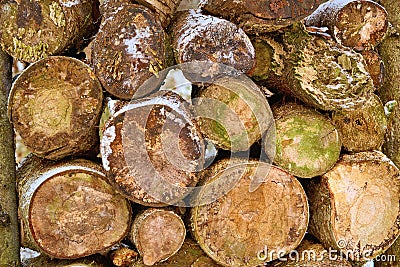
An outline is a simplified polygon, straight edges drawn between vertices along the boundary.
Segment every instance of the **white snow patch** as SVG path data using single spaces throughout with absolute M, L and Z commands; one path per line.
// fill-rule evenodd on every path
M 136 35 L 132 38 L 123 40 L 124 44 L 128 47 L 126 49 L 127 53 L 138 58 L 146 58 L 148 57 L 137 48 L 140 47 L 141 43 L 142 42 L 138 42 L 143 39 L 150 38 L 152 35 L 150 27 L 145 27 L 147 28 L 139 29 L 135 29 L 135 33 Z
M 109 171 L 110 169 L 110 164 L 108 160 L 108 157 L 112 154 L 111 143 L 115 140 L 116 134 L 115 130 L 115 126 L 107 127 L 103 134 L 103 137 L 101 143 L 101 150 L 102 160 L 103 166 L 106 171 Z
M 32 250 L 28 248 L 21 247 L 20 252 L 21 260 L 25 260 L 35 258 L 41 255 L 40 254 L 40 253 L 36 251 Z
M 167 90 L 172 91 L 178 94 L 184 99 L 189 102 L 191 101 L 192 85 L 190 81 L 186 79 L 186 78 L 183 73 L 180 69 L 173 69 L 168 72 L 163 84 L 160 88 L 160 90 Z
M 79 0 L 75 0 L 71 1 L 61 1 L 61 4 L 66 7 L 71 7 L 79 4 L 82 2 Z

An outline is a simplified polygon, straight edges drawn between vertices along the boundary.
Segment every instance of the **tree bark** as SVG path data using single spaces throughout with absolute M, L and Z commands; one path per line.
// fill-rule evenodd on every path
M 106 91 L 119 98 L 129 100 L 133 97 L 138 88 L 148 79 L 164 68 L 166 64 L 165 38 L 165 34 L 160 22 L 156 18 L 155 14 L 146 7 L 129 3 L 125 1 L 114 6 L 108 7 L 107 12 L 104 13 L 104 19 L 101 24 L 100 29 L 95 38 L 92 45 L 92 64 L 96 74 Z
M 213 84 L 200 91 L 198 98 L 194 98 L 194 107 L 199 118 L 199 126 L 203 135 L 213 142 L 217 147 L 235 152 L 248 150 L 256 141 L 260 140 L 266 131 L 273 127 L 273 118 L 269 105 L 261 91 L 252 81 L 243 76 L 237 77 L 226 77 L 215 80 Z M 273 159 L 273 154 L 268 156 Z
M 69 155 L 78 155 L 90 151 L 95 154 L 98 141 L 98 126 L 103 98 L 101 85 L 89 67 L 80 61 L 72 58 L 64 57 L 50 57 L 35 63 L 25 70 L 17 79 L 13 85 L 9 100 L 9 115 L 16 129 L 21 136 L 26 146 L 36 155 L 50 159 L 59 159 Z
M 133 222 L 129 237 L 129 238 L 138 250 L 143 260 L 144 264 L 150 266 L 166 260 L 178 252 L 184 242 L 186 234 L 186 228 L 180 216 L 179 216 L 171 210 L 150 208 L 137 215 Z
M 108 120 L 101 143 L 101 153 L 104 167 L 107 171 L 109 180 L 120 193 L 134 202 L 147 206 L 155 206 L 160 207 L 175 204 L 191 192 L 188 187 L 196 186 L 197 180 L 195 173 L 197 168 L 201 168 L 204 161 L 204 143 L 198 128 L 194 121 L 187 103 L 178 95 L 172 92 L 161 91 L 151 96 L 132 102 L 118 112 Z
M 44 255 L 40 255 L 40 256 L 30 259 L 23 261 L 22 264 L 23 267 L 36 267 L 40 266 L 51 267 L 72 267 L 76 266 L 83 267 L 106 267 L 110 266 L 107 259 L 104 256 L 96 255 L 89 257 L 73 260 L 66 260 L 52 259 Z
M 137 0 L 138 3 L 143 5 L 149 8 L 155 12 L 158 17 L 159 20 L 165 29 L 168 27 L 174 16 L 182 0 Z
M 271 32 L 290 25 L 297 21 L 301 20 L 312 13 L 320 4 L 327 0 L 306 0 L 302 1 L 290 0 L 280 0 L 276 1 L 270 0 L 253 1 L 245 0 L 232 1 L 218 0 L 209 0 L 203 8 L 208 12 L 214 15 L 226 18 L 237 24 L 247 32 L 253 34 Z
M 360 53 L 362 54 L 365 61 L 367 71 L 368 71 L 373 81 L 373 83 L 376 89 L 378 89 L 383 85 L 384 81 L 385 66 L 380 56 L 376 51 L 372 50 L 364 50 Z
M 302 24 L 296 24 L 282 32 L 267 36 L 256 37 L 253 42 L 256 50 L 256 67 L 249 73 L 253 78 L 264 83 L 270 88 L 274 88 L 291 94 L 307 104 L 322 110 L 337 110 L 361 106 L 371 95 L 374 90 L 372 79 L 366 69 L 362 56 L 352 50 L 325 38 L 307 33 Z
M 132 266 L 132 264 L 136 262 L 139 255 L 137 252 L 127 247 L 121 247 L 114 251 L 110 254 L 110 257 L 112 264 L 119 267 Z
M 208 15 L 204 15 L 193 10 L 191 10 L 180 14 L 177 19 L 173 27 L 173 45 L 176 61 L 180 64 L 193 61 L 205 61 L 225 64 L 245 73 L 253 67 L 254 63 L 254 49 L 250 40 L 244 32 L 244 31 L 229 21 Z
M 378 96 L 372 95 L 374 96 L 361 107 L 356 109 L 350 110 L 350 109 L 332 113 L 332 118 L 333 122 L 341 134 L 341 138 L 344 149 L 350 152 L 357 152 L 375 150 L 380 149 L 383 143 L 387 127 L 387 119 L 384 108 Z
M 343 155 L 341 160 L 336 164 L 334 168 L 317 180 L 312 180 L 307 188 L 310 206 L 310 219 L 309 232 L 318 238 L 325 247 L 339 250 L 354 261 L 366 261 L 374 258 L 390 247 L 390 246 L 400 234 L 399 230 L 400 212 L 399 204 L 400 198 L 400 171 L 385 155 L 377 151 L 372 152 L 362 152 L 349 155 Z
M 327 27 L 336 41 L 345 46 L 353 48 L 358 51 L 375 47 L 384 37 L 388 28 L 387 12 L 382 6 L 373 1 L 367 0 L 333 0 L 320 5 L 318 9 L 313 12 L 310 16 L 306 18 L 305 23 L 308 26 Z
M 12 73 L 11 59 L 7 54 L 0 49 L 0 138 L 0 185 L 0 245 L 0 266 L 19 266 L 19 251 L 20 247 L 19 240 L 19 234 L 17 212 L 17 196 L 15 182 L 15 163 L 14 140 L 14 132 L 7 116 L 7 99 L 11 85 L 11 71 Z
M 274 158 L 274 163 L 297 177 L 306 178 L 310 178 L 322 175 L 331 169 L 335 164 L 339 158 L 342 144 L 340 136 L 338 131 L 333 124 L 331 120 L 313 109 L 294 103 L 287 103 L 273 108 L 276 128 L 276 154 Z
M 277 254 L 270 253 L 264 256 L 263 252 L 266 247 L 270 250 L 281 251 L 285 254 L 296 248 L 304 237 L 308 222 L 308 205 L 304 191 L 299 182 L 293 176 L 279 168 L 265 163 L 252 161 L 240 160 L 232 165 L 225 160 L 216 163 L 203 173 L 206 186 L 215 182 L 219 185 L 210 187 L 205 186 L 197 195 L 198 203 L 203 203 L 205 198 L 212 200 L 213 195 L 221 190 L 230 189 L 227 194 L 208 204 L 196 206 L 191 210 L 191 219 L 192 235 L 203 249 L 214 261 L 224 266 L 258 266 L 277 258 Z M 250 194 L 249 189 L 253 179 L 261 180 L 260 186 Z
M 385 80 L 383 85 L 380 89 L 378 93 L 384 103 L 389 101 L 396 100 L 397 104 L 394 108 L 394 110 L 389 119 L 388 124 L 388 128 L 383 147 L 383 152 L 398 166 L 400 166 L 400 122 L 399 118 L 400 114 L 400 94 L 398 89 L 400 88 L 400 37 L 398 36 L 400 32 L 400 2 L 393 0 L 381 0 L 380 3 L 387 8 L 388 12 L 389 20 L 393 26 L 393 32 L 386 38 L 381 43 L 378 48 L 380 54 L 385 65 Z
M 376 258 L 374 260 L 374 266 L 377 267 L 396 267 L 400 265 L 400 239 L 398 238 L 385 252 Z
M 43 252 L 51 257 L 63 259 L 74 259 L 100 252 L 116 244 L 128 234 L 131 220 L 131 211 L 129 202 L 114 191 L 112 187 L 106 181 L 104 170 L 98 165 L 86 160 L 70 160 L 57 163 L 38 158 L 33 156 L 24 161 L 18 171 L 19 203 L 21 226 L 24 234 L 22 240 L 22 245 Z
M 89 37 L 96 28 L 96 22 L 99 17 L 98 6 L 98 2 L 94 0 L 85 0 L 77 2 L 55 1 L 50 0 L 36 1 L 23 0 L 19 1 L 14 1 L 2 0 L 3 7 L 0 11 L 0 41 L 1 47 L 15 58 L 22 61 L 33 62 L 51 55 L 57 55 L 69 48 L 73 48 L 77 50 L 82 40 Z

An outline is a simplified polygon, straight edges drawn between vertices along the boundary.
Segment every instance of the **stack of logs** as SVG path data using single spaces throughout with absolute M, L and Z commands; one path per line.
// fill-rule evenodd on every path
M 195 4 L 177 0 L 152 0 L 10 1 L 0 1 L 0 46 L 12 59 L 30 64 L 13 82 L 8 102 L 9 119 L 31 153 L 18 165 L 17 176 L 21 245 L 40 252 L 41 256 L 23 261 L 24 266 L 237 266 L 358 266 L 374 258 L 376 266 L 399 266 L 400 242 L 395 242 L 400 233 L 400 108 L 400 4 L 397 0 L 282 0 L 236 1 L 210 0 Z M 175 64 L 187 64 L 196 61 L 223 64 L 237 70 L 238 76 L 214 77 L 213 83 L 194 81 L 210 74 L 211 69 L 193 69 L 187 73 L 178 70 L 162 71 Z M 236 181 L 223 195 L 208 202 L 204 201 L 230 182 Z M 195 110 L 216 114 L 218 120 L 196 117 Z M 205 103 L 190 98 L 211 99 L 225 105 L 200 106 Z M 263 92 L 262 97 L 270 105 L 262 106 L 254 92 Z M 207 185 L 220 181 L 210 192 Z M 212 147 L 217 153 L 210 158 L 208 154 Z M 242 158 L 245 150 L 252 158 Z M 193 89 L 184 94 L 182 87 Z

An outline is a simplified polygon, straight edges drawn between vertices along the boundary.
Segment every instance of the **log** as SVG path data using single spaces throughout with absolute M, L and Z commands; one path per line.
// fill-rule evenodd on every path
M 14 134 L 12 126 L 7 116 L 7 99 L 11 85 L 12 71 L 11 58 L 5 52 L 0 49 L 0 138 L 0 186 L 0 246 L 0 266 L 20 266 L 19 245 L 19 233 L 17 211 L 18 201 L 16 196 L 15 173 L 15 167 Z
M 378 47 L 379 52 L 385 65 L 385 79 L 384 83 L 378 92 L 378 93 L 383 103 L 394 100 L 400 103 L 400 96 L 398 88 L 400 87 L 400 38 L 397 33 L 400 33 L 400 4 L 398 1 L 388 0 L 381 0 L 380 3 L 387 8 L 388 12 L 389 20 L 393 26 L 394 32 L 384 39 Z M 398 166 L 400 166 L 400 122 L 399 118 L 400 110 L 400 106 L 396 105 L 388 123 L 388 128 L 383 147 L 383 152 Z
M 193 121 L 190 110 L 186 102 L 178 95 L 172 92 L 161 91 L 150 97 L 131 102 L 129 105 L 119 111 L 107 121 L 103 137 L 101 141 L 101 152 L 103 164 L 109 180 L 120 193 L 134 202 L 147 206 L 154 206 L 158 207 L 175 204 L 186 196 L 191 191 L 190 187 L 195 186 L 197 182 L 195 172 L 197 168 L 201 168 L 204 161 L 204 143 L 197 125 Z
M 166 261 L 155 264 L 154 266 L 163 267 L 192 267 L 195 262 L 199 259 L 205 256 L 205 253 L 197 243 L 191 239 L 186 238 L 181 248 L 177 253 L 166 260 Z M 148 266 L 144 264 L 142 259 L 139 259 L 137 262 L 132 264 L 131 267 L 143 267 Z M 210 265 L 207 267 L 215 267 Z
M 213 84 L 200 91 L 199 96 L 193 100 L 194 107 L 199 118 L 199 126 L 203 135 L 210 140 L 219 148 L 235 152 L 248 150 L 256 141 L 260 140 L 263 134 L 270 129 L 274 127 L 272 113 L 268 103 L 260 90 L 255 83 L 243 75 L 238 77 L 231 77 L 229 76 L 217 79 Z M 266 142 L 268 146 L 272 144 L 269 138 Z M 273 154 L 268 156 L 273 159 Z
M 214 195 L 221 191 L 228 190 L 226 194 L 214 201 L 210 201 L 206 204 L 193 207 L 191 211 L 191 227 L 192 235 L 203 249 L 214 261 L 224 266 L 258 266 L 277 258 L 277 254 L 270 254 L 266 257 L 261 259 L 257 256 L 266 248 L 281 252 L 285 254 L 296 248 L 304 237 L 308 222 L 308 204 L 303 188 L 295 178 L 284 170 L 266 163 L 242 160 L 232 164 L 227 159 L 214 164 L 204 173 L 206 185 L 217 184 L 213 186 L 204 186 L 198 193 L 197 198 L 199 203 L 204 203 L 205 199 L 213 200 Z M 253 179 L 262 181 L 255 191 L 250 193 L 249 188 Z
M 383 85 L 384 81 L 385 66 L 380 56 L 376 51 L 372 50 L 363 50 L 361 53 L 363 57 L 365 62 L 365 66 L 371 77 L 373 81 L 373 83 L 376 89 L 378 89 Z
M 120 242 L 128 233 L 131 220 L 131 210 L 129 202 L 116 192 L 107 181 L 103 170 L 100 165 L 83 159 L 69 160 L 57 163 L 32 156 L 23 162 L 17 173 L 20 203 L 19 204 L 21 227 L 23 233 L 22 245 L 42 252 L 52 257 L 62 259 L 74 259 L 100 252 Z
M 175 52 L 175 58 L 178 64 L 181 64 L 194 61 L 203 61 L 221 63 L 232 67 L 244 73 L 250 70 L 254 64 L 254 49 L 249 38 L 244 31 L 231 22 L 208 15 L 204 15 L 194 10 L 190 10 L 179 14 L 173 28 L 173 48 Z
M 91 55 L 92 59 L 92 65 L 96 74 L 106 91 L 118 98 L 129 100 L 133 97 L 136 91 L 146 80 L 155 75 L 165 67 L 165 33 L 160 23 L 153 12 L 146 7 L 130 3 L 126 1 L 111 6 L 105 14 L 105 17 L 100 26 L 100 29 L 93 42 Z
M 289 93 L 301 100 L 305 103 L 318 109 L 331 111 L 361 106 L 375 89 L 370 75 L 366 69 L 362 56 L 350 49 L 318 35 L 311 35 L 306 32 L 302 24 L 295 24 L 282 32 L 265 36 L 256 37 L 253 42 L 255 46 L 257 66 L 249 74 L 255 79 L 264 83 L 270 88 Z
M 318 243 L 313 240 L 305 238 L 299 246 L 287 256 L 271 264 L 272 267 L 302 267 L 306 266 L 319 267 L 350 267 L 353 265 L 343 257 L 332 251 L 330 254 L 322 245 L 323 244 Z
M 341 134 L 341 138 L 344 149 L 350 152 L 357 152 L 375 150 L 380 149 L 384 142 L 384 139 L 387 127 L 387 119 L 384 108 L 378 96 L 372 95 L 374 96 L 361 107 L 353 110 L 349 109 L 333 113 L 332 118 L 334 124 Z
M 275 31 L 279 29 L 290 25 L 297 21 L 300 21 L 304 18 L 309 15 L 322 3 L 327 0 L 306 0 L 302 1 L 290 0 L 262 0 L 257 2 L 246 0 L 231 1 L 219 0 L 208 0 L 203 8 L 205 10 L 216 16 L 220 16 L 232 21 L 242 28 L 248 33 L 254 34 L 258 34 Z
M 151 266 L 159 262 L 163 262 L 178 252 L 182 246 L 184 242 L 186 234 L 186 230 L 185 225 L 180 216 L 171 210 L 155 208 L 150 208 L 138 214 L 133 222 L 129 237 L 130 241 L 134 244 L 143 260 L 144 265 Z
M 388 28 L 388 17 L 387 12 L 384 7 L 373 1 L 369 0 L 331 0 L 319 6 L 310 16 L 306 18 L 305 23 L 307 26 L 328 27 L 329 31 L 336 41 L 345 46 L 353 48 L 358 51 L 375 47 L 384 37 Z
M 113 265 L 120 267 L 130 266 L 137 261 L 137 259 L 139 255 L 137 252 L 132 249 L 128 247 L 121 246 L 121 247 L 117 249 L 110 254 L 110 258 Z
M 308 231 L 319 239 L 325 247 L 339 250 L 346 255 L 353 261 L 360 262 L 372 259 L 388 249 L 400 234 L 399 230 L 400 216 L 399 210 L 400 190 L 400 170 L 385 155 L 377 151 L 361 152 L 349 155 L 343 155 L 340 161 L 327 173 L 319 179 L 312 180 L 306 189 L 310 206 L 310 223 Z
M 98 1 L 93 0 L 73 1 L 54 1 L 50 0 L 36 1 L 23 0 L 19 1 L 10 1 L 4 0 L 0 12 L 0 45 L 4 50 L 18 60 L 28 62 L 34 62 L 51 55 L 58 55 L 64 52 L 68 49 L 73 49 L 79 51 L 79 46 L 83 46 L 83 40 L 89 38 L 96 29 L 96 22 L 99 18 Z
M 158 19 L 161 23 L 166 30 L 172 20 L 182 0 L 169 0 L 165 1 L 159 0 L 136 0 L 136 2 L 149 8 L 157 15 Z
M 276 154 L 274 158 L 274 163 L 297 177 L 306 178 L 310 178 L 322 175 L 331 169 L 335 164 L 339 158 L 342 144 L 339 132 L 335 127 L 330 119 L 312 109 L 292 102 L 277 106 L 273 108 L 276 128 Z
M 78 155 L 90 151 L 95 154 L 98 140 L 97 130 L 102 106 L 102 89 L 100 84 L 90 67 L 78 60 L 66 57 L 49 57 L 29 66 L 17 79 L 13 84 L 9 99 L 8 111 L 10 119 L 23 140 L 28 149 L 38 156 L 50 159 L 59 159 L 69 155 Z

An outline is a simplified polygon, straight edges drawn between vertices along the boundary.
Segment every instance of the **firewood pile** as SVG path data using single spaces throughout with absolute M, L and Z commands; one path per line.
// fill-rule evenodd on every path
M 20 246 L 41 253 L 22 260 L 23 266 L 173 266 L 179 267 L 248 266 L 361 266 L 373 260 L 376 266 L 400 266 L 400 203 L 400 2 L 396 0 L 264 0 L 257 1 L 98 0 L 0 0 L 0 59 L 14 64 L 0 64 L 0 73 L 11 73 L 12 65 L 14 75 L 1 75 L 0 80 L 12 83 L 8 98 L 8 117 L 17 135 L 17 185 Z

